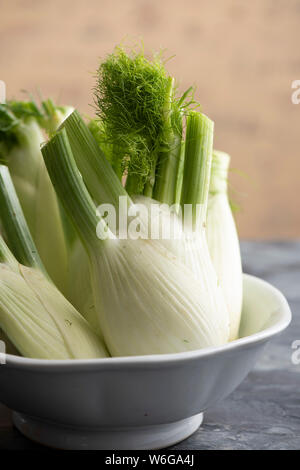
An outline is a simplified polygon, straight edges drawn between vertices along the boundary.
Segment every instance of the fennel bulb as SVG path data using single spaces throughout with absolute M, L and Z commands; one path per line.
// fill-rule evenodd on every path
M 92 289 L 90 271 L 88 256 L 79 237 L 73 244 L 72 251 L 69 257 L 68 280 L 68 299 L 72 304 L 81 314 L 86 319 L 93 329 L 101 338 L 102 334 L 99 323 L 97 319 L 97 315 L 95 307 L 95 302 Z
M 185 146 L 186 154 L 185 158 L 186 162 L 183 181 L 185 192 L 190 184 L 190 173 L 194 178 L 192 185 L 194 193 L 187 197 L 192 209 L 191 214 L 187 211 L 185 219 L 187 223 L 183 226 L 174 213 L 171 214 L 168 208 L 158 213 L 158 220 L 154 225 L 159 225 L 158 233 L 171 221 L 175 226 L 176 237 L 163 238 L 160 234 L 154 242 L 161 243 L 190 269 L 190 274 L 198 280 L 198 291 L 202 298 L 202 302 L 206 302 L 208 310 L 220 332 L 224 343 L 229 339 L 229 317 L 223 293 L 218 283 L 208 250 L 205 232 L 205 223 L 212 155 L 213 123 L 204 115 L 195 112 L 188 115 L 188 126 Z M 126 196 L 125 192 L 109 164 L 76 111 L 66 119 L 63 126 L 67 131 L 74 156 L 76 161 L 90 192 L 97 203 L 110 203 L 117 208 L 119 203 L 118 195 Z M 144 196 L 134 196 L 133 201 L 143 203 L 148 209 L 145 220 L 144 213 L 140 215 L 141 226 L 150 227 L 151 205 L 154 201 Z M 134 203 L 127 195 L 128 208 L 134 208 Z M 192 220 L 196 223 L 194 229 Z M 196 210 L 199 205 L 200 211 Z
M 228 341 L 229 335 L 230 321 L 228 309 L 212 263 L 206 239 L 206 224 L 208 197 L 211 173 L 214 123 L 205 115 L 197 112 L 190 112 L 187 118 L 184 165 L 181 198 L 181 207 L 183 212 L 184 232 L 183 243 L 178 245 L 181 252 L 181 258 L 193 272 L 196 278 L 200 280 L 207 294 L 206 298 L 213 316 L 223 333 L 224 342 Z
M 65 128 L 55 134 L 52 138 L 41 150 L 52 182 L 61 201 L 73 222 L 89 254 L 92 282 L 97 312 L 106 345 L 113 356 L 154 354 L 186 351 L 204 347 L 221 345 L 225 341 L 223 332 L 207 308 L 207 304 L 200 291 L 200 283 L 195 279 L 188 268 L 160 244 L 152 240 L 121 240 L 112 235 L 103 220 L 97 216 L 95 205 L 84 184 L 75 162 Z M 103 233 L 110 236 L 104 240 L 99 240 L 96 233 L 100 223 Z
M 190 174 L 193 175 L 192 187 L 195 191 L 187 197 L 192 209 L 191 214 L 187 211 L 185 219 L 187 223 L 184 227 L 173 212 L 171 216 L 172 222 L 176 227 L 177 236 L 164 239 L 160 234 L 156 243 L 161 243 L 187 266 L 198 281 L 198 290 L 202 297 L 202 302 L 206 302 L 209 311 L 221 333 L 224 343 L 229 339 L 229 317 L 223 293 L 218 283 L 208 250 L 205 232 L 205 223 L 211 165 L 213 132 L 213 123 L 205 115 L 194 112 L 188 115 L 188 124 L 185 147 L 185 159 L 187 163 L 183 171 L 185 178 L 183 178 L 185 192 L 190 184 Z M 93 198 L 97 203 L 111 203 L 117 210 L 119 203 L 118 195 L 126 196 L 125 192 L 109 164 L 77 112 L 76 111 L 65 120 L 63 126 L 67 131 L 74 156 L 82 175 Z M 141 226 L 149 227 L 151 222 L 148 217 L 151 215 L 150 204 L 154 201 L 144 196 L 133 197 L 134 201 L 144 203 L 147 209 L 148 221 L 142 213 L 140 217 Z M 158 215 L 158 222 L 161 228 L 168 226 L 171 211 L 167 208 Z M 128 208 L 134 208 L 134 202 L 127 195 Z M 195 228 L 191 220 L 194 216 Z M 197 211 L 197 204 L 201 210 Z
M 62 124 L 63 128 L 67 127 L 70 140 L 73 152 L 80 158 L 76 161 L 82 174 L 86 176 L 88 174 L 88 188 L 98 205 L 103 201 L 116 205 L 119 203 L 119 195 L 125 196 L 129 199 L 125 190 L 122 186 L 118 178 L 107 160 L 90 130 L 86 125 L 76 110 Z M 72 251 L 69 262 L 68 285 L 68 298 L 71 302 L 87 320 L 100 336 L 102 335 L 98 317 L 95 308 L 95 304 L 90 275 L 89 259 L 85 249 L 82 249 L 81 244 L 76 242 Z M 84 157 L 86 153 L 92 156 L 93 162 Z M 94 121 L 92 127 L 96 125 Z
M 43 117 L 33 103 L 13 103 L 5 105 L 0 105 L 0 115 L 2 119 L 0 127 L 0 158 L 9 168 L 16 191 L 32 235 L 42 260 L 49 275 L 62 292 L 66 293 L 68 250 L 61 213 L 57 198 L 46 170 L 40 150 L 40 146 L 45 139 L 40 123 Z M 9 125 L 5 125 L 9 120 Z
M 192 86 L 180 98 L 176 97 L 175 81 L 166 71 L 163 62 L 159 60 L 148 61 L 141 50 L 127 55 L 123 48 L 118 47 L 100 66 L 97 73 L 94 97 L 102 128 L 108 133 L 108 142 L 116 148 L 115 159 L 120 160 L 127 172 L 126 189 L 132 198 L 140 193 L 166 204 L 181 203 L 182 207 L 189 203 L 195 211 L 198 205 L 202 205 L 201 215 L 190 214 L 186 218 L 189 223 L 183 227 L 181 240 L 159 240 L 189 268 L 202 285 L 209 307 L 216 322 L 223 331 L 224 342 L 229 338 L 229 317 L 223 293 L 220 287 L 208 251 L 205 229 L 213 137 L 213 123 L 204 115 L 191 111 L 191 107 L 197 108 L 198 104 L 194 99 Z M 74 156 L 90 191 L 98 202 L 102 199 L 92 180 L 91 171 Z M 184 119 L 187 123 L 186 139 L 182 143 Z M 68 132 L 72 124 L 68 118 L 65 123 Z M 97 165 L 91 162 L 91 167 Z
M 100 339 L 91 329 L 88 324 L 48 278 L 38 254 L 36 247 L 32 239 L 11 179 L 8 168 L 4 165 L 0 165 L 0 214 L 4 229 L 9 238 L 15 252 L 22 261 L 22 265 L 18 263 L 0 235 L 0 330 L 4 332 L 4 340 L 9 339 L 20 353 L 28 357 L 50 359 L 84 358 L 107 357 L 107 352 L 104 345 Z
M 20 354 L 16 347 L 15 346 L 1 328 L 0 329 L 0 341 L 2 341 L 4 343 L 5 347 L 5 354 L 8 354 L 20 356 Z
M 140 217 L 143 227 L 151 227 L 159 238 L 153 242 L 160 244 L 171 253 L 187 267 L 190 271 L 190 276 L 193 276 L 198 281 L 198 293 L 201 293 L 202 299 L 206 304 L 211 317 L 218 328 L 224 343 L 228 341 L 229 333 L 229 314 L 222 289 L 218 283 L 217 277 L 208 248 L 206 234 L 206 228 L 201 223 L 197 231 L 193 231 L 190 229 L 184 229 L 183 223 L 177 214 L 164 205 L 160 205 L 158 202 L 144 196 L 135 196 L 133 199 L 138 211 L 140 205 L 145 207 L 146 211 L 140 210 Z M 165 237 L 168 227 L 170 227 L 170 233 L 171 237 Z M 158 207 L 156 211 L 150 210 L 153 205 Z M 148 230 L 147 235 L 150 235 Z
M 113 356 L 157 354 L 180 352 L 224 344 L 222 332 L 211 316 L 197 281 L 193 279 L 188 269 L 173 255 L 159 244 L 149 240 L 114 240 L 108 239 L 105 246 L 98 249 L 91 255 L 94 291 L 99 313 L 100 322 L 104 337 L 109 350 Z
M 224 294 L 230 317 L 230 341 L 238 338 L 239 327 L 241 314 L 243 293 L 242 290 L 242 269 L 239 242 L 236 227 L 228 199 L 227 190 L 227 182 L 230 159 L 229 155 L 223 152 L 218 151 L 214 151 L 213 156 L 209 198 L 207 220 L 207 238 L 210 255 Z
M 34 268 L 29 268 L 2 258 L 0 265 L 0 326 L 4 332 L 22 355 L 30 358 L 51 359 L 78 359 L 102 357 L 107 357 L 108 355 L 104 346 L 97 335 L 92 331 L 88 324 L 52 283 L 47 280 L 43 274 Z

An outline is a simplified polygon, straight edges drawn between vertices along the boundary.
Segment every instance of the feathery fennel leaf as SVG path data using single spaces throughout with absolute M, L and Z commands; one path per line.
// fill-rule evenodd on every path
M 156 54 L 151 59 L 147 59 L 142 48 L 127 53 L 124 47 L 119 46 L 100 64 L 96 77 L 96 85 L 94 91 L 94 100 L 103 131 L 101 134 L 102 144 L 105 140 L 110 143 L 112 151 L 109 158 L 115 171 L 120 178 L 124 172 L 128 175 L 126 187 L 130 194 L 135 193 L 152 192 L 155 181 L 157 163 L 161 168 L 161 162 L 168 159 L 170 151 L 174 156 L 174 135 L 178 136 L 175 140 L 181 141 L 183 115 L 187 113 L 189 109 L 198 105 L 194 98 L 194 90 L 191 86 L 182 96 L 177 97 L 173 78 L 168 75 L 161 54 Z
M 114 145 L 114 158 L 121 159 L 122 170 L 139 177 L 139 186 L 142 187 L 154 163 L 154 157 L 161 144 L 160 137 L 164 124 L 163 107 L 165 102 L 168 79 L 164 66 L 159 56 L 155 56 L 152 61 L 146 59 L 142 50 L 127 54 L 122 46 L 118 46 L 99 67 L 97 77 L 97 82 L 94 92 L 97 114 L 104 126 L 107 140 Z

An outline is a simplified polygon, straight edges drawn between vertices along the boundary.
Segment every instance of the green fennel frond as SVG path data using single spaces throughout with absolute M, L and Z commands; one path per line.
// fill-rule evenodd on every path
M 94 92 L 97 115 L 104 124 L 107 141 L 114 145 L 114 151 L 122 161 L 122 170 L 140 176 L 142 182 L 150 171 L 153 164 L 153 157 L 160 144 L 159 139 L 164 119 L 162 114 L 168 82 L 164 65 L 159 57 L 155 56 L 152 61 L 146 59 L 142 50 L 137 51 L 127 54 L 122 46 L 118 46 L 99 67 L 96 86 Z
M 35 102 L 36 101 L 20 101 L 10 100 L 3 106 L 6 106 L 8 110 L 10 110 L 17 118 L 21 119 L 25 119 L 28 117 L 33 117 L 37 119 L 37 120 L 42 119 L 43 115 L 42 111 Z
M 191 86 L 180 98 L 176 97 L 176 90 L 173 79 L 170 90 L 170 77 L 165 68 L 165 62 L 162 57 L 162 53 L 154 55 L 151 60 L 146 58 L 142 47 L 131 51 L 127 52 L 123 46 L 117 46 L 114 51 L 99 66 L 96 77 L 96 85 L 94 89 L 94 101 L 96 108 L 96 113 L 103 127 L 102 140 L 106 140 L 112 147 L 112 155 L 110 159 L 114 168 L 121 167 L 122 172 L 135 177 L 137 192 L 141 191 L 149 176 L 155 169 L 158 153 L 169 151 L 166 136 L 171 125 L 175 132 L 181 135 L 182 131 L 182 117 L 188 109 L 198 104 L 194 99 L 194 91 Z
M 17 141 L 15 133 L 15 129 L 19 126 L 20 120 L 16 116 L 9 108 L 6 104 L 0 104 L 0 163 L 5 163 L 5 156 L 16 143 Z

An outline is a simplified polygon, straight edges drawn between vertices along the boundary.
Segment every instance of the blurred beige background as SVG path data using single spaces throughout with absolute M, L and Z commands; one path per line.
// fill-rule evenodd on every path
M 230 179 L 233 200 L 241 206 L 237 219 L 240 235 L 245 238 L 288 238 L 300 236 L 299 192 L 300 182 L 300 106 L 291 103 L 291 82 L 300 78 L 300 0 L 254 0 L 250 1 L 220 0 L 203 1 L 189 0 L 0 0 L 0 78 L 6 82 L 8 97 L 22 97 L 21 89 L 33 91 L 39 88 L 45 97 L 49 95 L 62 103 L 71 103 L 83 111 L 93 115 L 91 91 L 94 83 L 93 73 L 102 57 L 111 52 L 114 46 L 127 36 L 129 41 L 143 39 L 146 51 L 166 48 L 168 55 L 177 54 L 168 64 L 168 70 L 178 78 L 182 91 L 192 83 L 197 86 L 197 96 L 203 106 L 203 110 L 215 121 L 215 147 L 232 154 L 232 170 Z

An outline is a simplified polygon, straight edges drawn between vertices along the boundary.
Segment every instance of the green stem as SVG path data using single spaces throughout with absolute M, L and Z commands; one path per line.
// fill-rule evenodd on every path
M 53 185 L 61 202 L 73 223 L 83 243 L 88 250 L 96 244 L 99 246 L 99 241 L 96 232 L 99 221 L 104 231 L 108 230 L 104 223 L 103 219 L 99 218 L 96 213 L 96 207 L 84 183 L 76 164 L 68 138 L 66 130 L 63 129 L 54 135 L 50 141 L 42 148 L 42 152 L 47 169 Z
M 174 204 L 176 200 L 176 196 L 177 178 L 180 161 L 181 151 L 181 135 L 176 134 L 170 129 L 168 140 L 168 151 L 160 154 L 158 163 L 157 164 L 157 171 L 155 179 L 155 184 L 153 194 L 153 198 L 163 203 L 170 205 Z
M 140 183 L 140 177 L 139 175 L 131 174 L 127 176 L 125 188 L 128 194 L 132 196 L 137 194 L 140 192 L 136 189 L 139 187 Z
M 183 178 L 184 165 L 185 149 L 185 141 L 181 141 L 181 149 L 180 156 L 178 164 L 178 168 L 176 180 L 176 184 L 175 203 L 180 205 L 182 188 Z
M 85 123 L 76 109 L 63 123 L 61 127 L 65 128 L 67 132 L 69 141 L 75 161 L 89 191 L 93 198 L 97 204 L 104 204 L 108 203 L 113 205 L 118 212 L 119 204 L 119 196 L 125 196 L 128 200 L 128 207 L 132 203 L 126 191 L 123 187 L 118 177 Z
M 169 76 L 166 90 L 166 96 L 163 109 L 162 111 L 164 120 L 163 132 L 160 137 L 163 145 L 167 148 L 167 152 L 158 152 L 154 159 L 154 163 L 147 182 L 144 189 L 144 195 L 156 199 L 161 202 L 169 203 L 171 197 L 174 201 L 175 188 L 172 194 L 173 180 L 176 164 L 179 157 L 181 136 L 176 136 L 172 127 L 171 117 L 175 78 Z M 178 143 L 178 138 L 180 139 Z
M 213 136 L 214 124 L 208 117 L 203 114 L 193 111 L 188 115 L 187 122 L 184 171 L 182 188 L 181 201 L 184 216 L 188 218 L 193 230 L 197 229 L 201 223 L 205 223 L 209 190 L 211 167 L 213 144 Z M 184 205 L 190 205 L 190 207 L 184 207 Z
M 0 215 L 3 227 L 9 241 L 9 244 L 15 256 L 20 263 L 26 266 L 35 267 L 46 273 L 45 269 L 39 255 L 33 240 L 26 221 L 17 195 L 12 181 L 8 167 L 4 165 L 0 165 Z
M 181 113 L 177 118 L 177 127 L 172 125 L 172 107 L 174 88 L 174 79 L 170 77 L 167 97 L 164 109 L 164 118 L 165 122 L 163 136 L 163 143 L 167 150 L 159 153 L 156 168 L 155 184 L 153 192 L 154 199 L 170 205 L 175 203 L 176 197 L 176 184 L 181 151 L 182 127 L 182 118 Z

